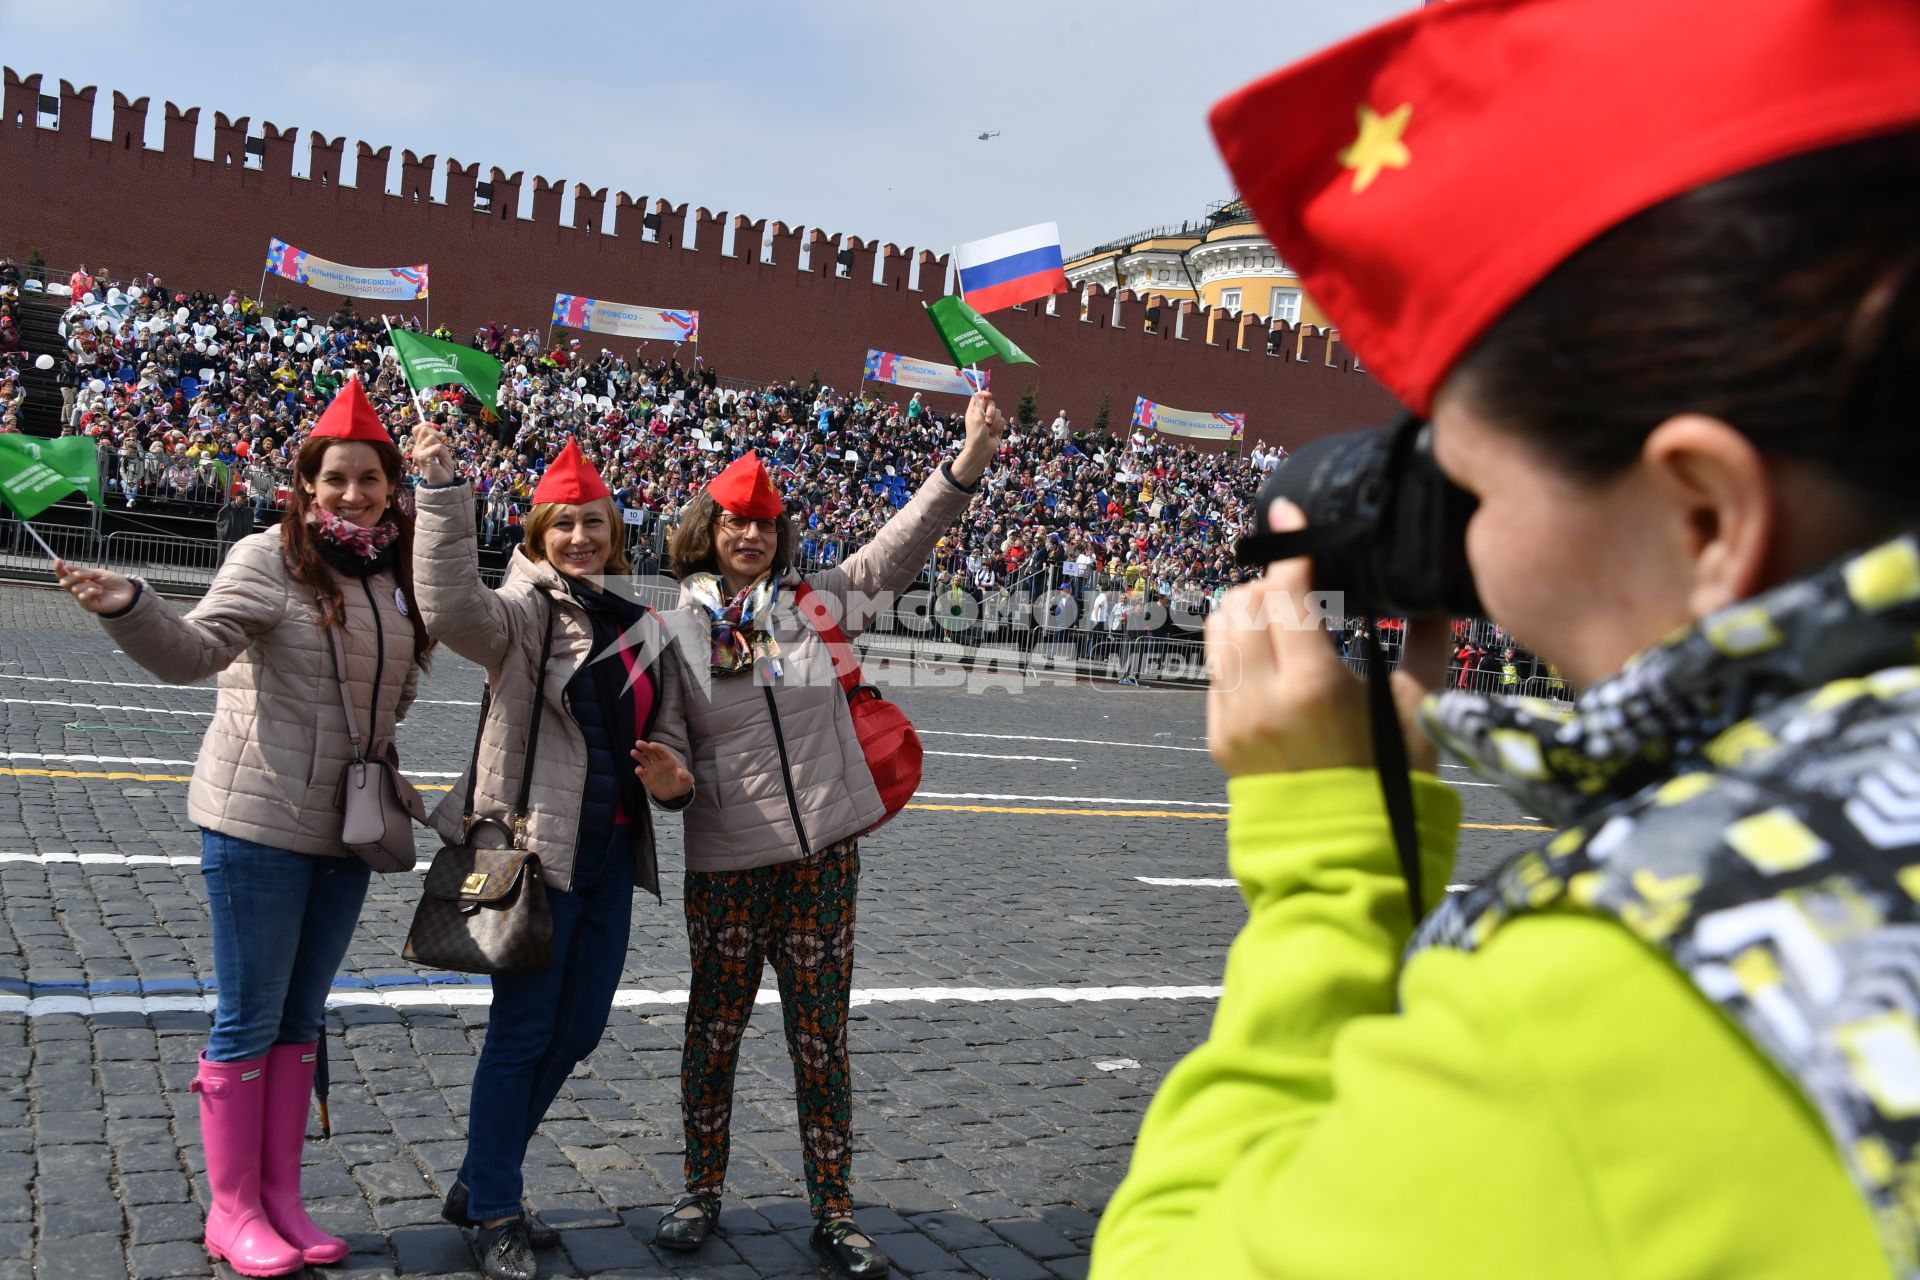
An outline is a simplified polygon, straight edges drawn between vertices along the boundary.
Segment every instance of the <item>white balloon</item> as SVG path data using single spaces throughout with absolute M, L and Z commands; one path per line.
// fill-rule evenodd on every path
M 295 321 L 298 328 L 305 329 L 309 327 L 309 321 L 307 317 L 302 316 Z
M 174 314 L 174 319 L 176 323 L 183 324 L 187 323 L 191 313 L 187 307 L 183 306 L 178 308 Z
M 81 297 L 81 303 L 91 305 L 98 301 L 96 293 L 92 291 L 89 291 Z
M 196 339 L 193 345 L 196 352 L 205 353 L 207 350 L 207 344 L 204 339 Z
M 576 388 L 585 388 L 587 385 L 587 379 L 583 376 L 576 379 Z
M 284 346 L 291 347 L 295 344 L 296 338 L 294 334 L 290 332 L 282 335 L 282 341 Z
M 224 315 L 232 315 L 236 309 L 233 303 L 229 302 L 222 305 L 222 311 Z
M 53 356 L 49 354 L 42 354 L 35 358 L 35 367 L 40 370 L 48 370 L 53 368 L 55 362 Z
M 108 303 L 115 303 L 123 301 L 124 297 L 122 291 L 116 287 L 109 289 L 107 297 Z
M 97 394 L 104 393 L 106 386 L 105 382 L 98 377 L 89 381 L 88 386 L 89 390 Z
M 313 343 L 303 340 L 297 343 L 295 347 L 296 352 L 303 355 L 311 353 L 313 349 Z
M 107 332 L 111 330 L 112 326 L 111 321 L 105 317 L 99 317 L 94 322 L 96 328 L 102 332 Z
M 126 296 L 131 300 L 137 301 L 144 296 L 144 292 L 140 287 L 132 286 L 126 290 Z
M 516 367 L 518 376 L 525 376 L 528 372 L 528 366 L 521 364 Z

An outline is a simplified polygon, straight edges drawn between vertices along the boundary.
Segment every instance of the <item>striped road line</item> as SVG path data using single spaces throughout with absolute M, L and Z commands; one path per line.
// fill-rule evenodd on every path
M 907 987 L 855 989 L 850 999 L 853 1006 L 919 1003 L 988 1004 L 1041 1001 L 1066 1003 L 1217 1000 L 1223 990 L 1218 986 L 1119 986 L 990 988 L 984 987 Z M 64 1015 L 149 1014 L 167 1012 L 209 1012 L 215 1007 L 217 995 L 97 996 L 63 994 L 38 996 L 0 995 L 0 1015 L 13 1014 L 29 1017 Z M 334 988 L 326 999 L 329 1008 L 379 1007 L 384 1008 L 475 1006 L 490 1005 L 490 988 L 478 985 L 375 989 Z M 689 996 L 686 989 L 621 988 L 614 994 L 614 1008 L 684 1007 Z M 756 1004 L 776 1004 L 778 992 L 762 989 L 756 996 Z

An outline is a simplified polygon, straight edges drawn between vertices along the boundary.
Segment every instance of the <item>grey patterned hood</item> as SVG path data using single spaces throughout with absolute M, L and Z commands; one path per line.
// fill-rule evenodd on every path
M 1544 846 L 1521 853 L 1487 883 L 1452 897 L 1422 923 L 1409 954 L 1434 946 L 1477 951 L 1517 916 L 1568 909 L 1611 917 L 1668 959 L 1796 1084 L 1819 1113 L 1875 1217 L 1893 1274 L 1920 1280 L 1920 1200 L 1905 1190 L 1920 1185 L 1920 661 L 1920 542 L 1909 536 L 1845 558 L 1821 572 L 1725 610 L 1648 650 L 1569 709 L 1532 699 L 1502 700 L 1454 693 L 1428 700 L 1428 732 L 1561 828 Z
M 1540 698 L 1501 698 L 1455 690 L 1429 696 L 1422 713 L 1427 734 L 1558 828 L 1581 821 L 1587 814 L 1685 770 L 1712 766 L 1702 758 L 1703 747 L 1731 727 L 1835 681 L 1913 663 L 1920 654 L 1920 599 L 1906 597 L 1909 574 L 1920 573 L 1920 539 L 1905 537 L 1836 562 L 1820 572 L 1727 608 L 1634 657 L 1621 671 L 1592 687 L 1572 707 Z

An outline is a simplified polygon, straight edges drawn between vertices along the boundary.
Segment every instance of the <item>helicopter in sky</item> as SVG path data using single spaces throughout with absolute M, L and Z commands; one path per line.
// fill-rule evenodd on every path
M 977 135 L 977 140 L 986 141 L 992 138 L 1000 136 L 1000 131 L 984 131 Z

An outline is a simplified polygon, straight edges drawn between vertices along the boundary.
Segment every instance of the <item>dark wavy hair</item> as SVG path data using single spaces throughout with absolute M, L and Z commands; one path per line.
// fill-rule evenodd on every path
M 1913 526 L 1920 513 L 1912 482 L 1920 447 L 1912 422 L 1920 384 L 1920 131 L 1909 130 L 1804 153 L 1695 188 L 1622 222 L 1568 258 L 1499 320 L 1461 363 L 1455 375 L 1466 402 L 1576 478 L 1600 481 L 1631 467 L 1652 429 L 1687 411 L 1714 416 L 1739 430 L 1767 455 L 1810 463 L 1857 495 L 1854 514 L 1875 537 Z
M 434 646 L 425 628 L 413 585 L 413 519 L 396 503 L 404 475 L 402 456 L 392 442 L 342 441 L 334 437 L 308 437 L 301 445 L 294 459 L 295 480 L 290 489 L 286 514 L 282 522 L 283 559 L 291 579 L 307 588 L 319 599 L 322 625 L 340 627 L 345 616 L 344 600 L 336 578 L 319 551 L 308 516 L 313 504 L 305 486 L 314 484 L 330 446 L 364 442 L 374 449 L 393 488 L 393 498 L 383 518 L 399 529 L 392 568 L 406 600 L 408 617 L 413 632 L 415 660 L 424 660 Z

